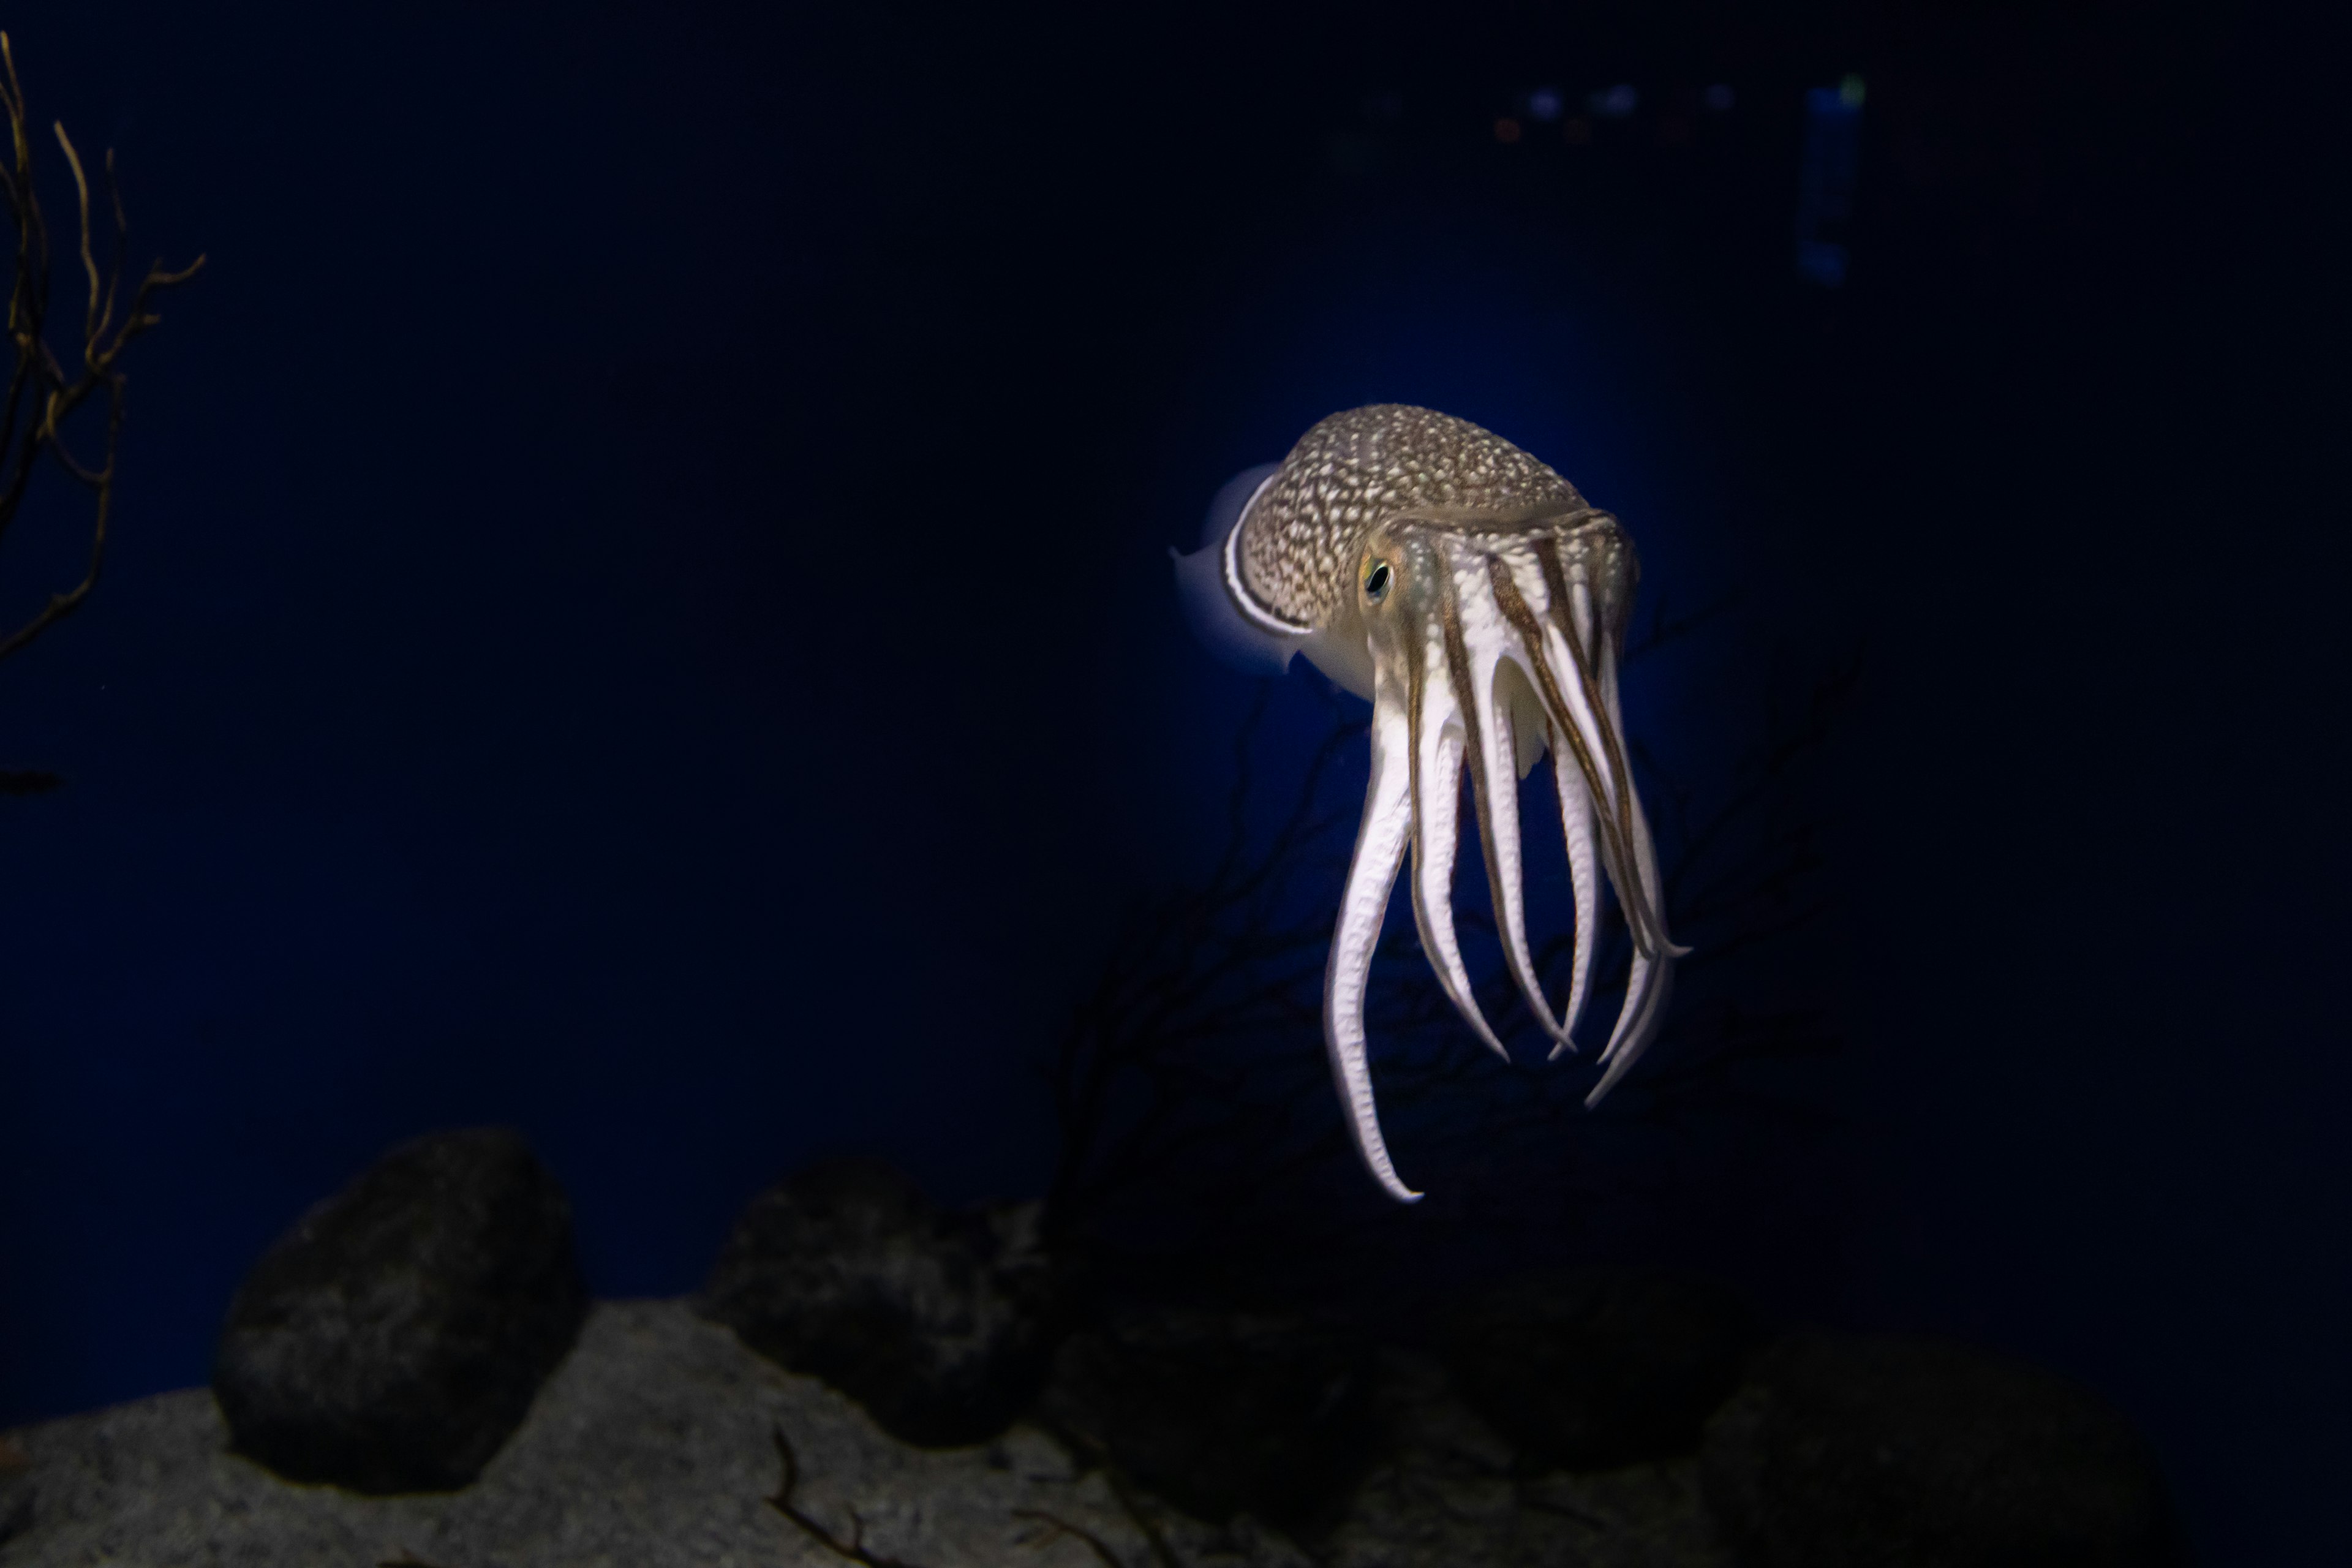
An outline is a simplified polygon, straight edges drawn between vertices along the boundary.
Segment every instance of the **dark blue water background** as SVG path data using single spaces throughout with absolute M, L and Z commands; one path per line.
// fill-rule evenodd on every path
M 2286 1561 L 2326 1538 L 2347 1446 L 2346 1032 L 2329 984 L 2344 947 L 2342 500 L 2319 473 L 2345 402 L 2305 294 L 2335 238 L 2297 40 L 2163 29 L 2133 9 L 1803 11 L 1763 26 L 1715 11 L 1448 22 L 1360 8 L 1097 18 L 533 5 L 191 8 L 86 3 L 10 20 L 35 110 L 121 154 L 137 250 L 212 258 L 138 353 L 115 553 L 91 608 L 0 671 L 0 762 L 62 770 L 66 789 L 0 809 L 0 1424 L 200 1382 L 228 1293 L 270 1238 L 400 1136 L 479 1121 L 522 1126 L 572 1192 L 593 1288 L 609 1296 L 691 1289 L 746 1195 L 822 1152 L 886 1153 L 949 1200 L 1042 1191 L 1055 1147 L 1037 1059 L 1102 956 L 1115 911 L 1214 853 L 1248 682 L 1208 667 L 1183 637 L 1165 563 L 1217 484 L 1340 406 L 1412 400 L 1480 420 L 1547 458 L 1634 530 L 1652 596 L 1738 610 L 1628 678 L 1632 725 L 1681 779 L 1727 775 L 1780 681 L 1861 648 L 1868 675 L 1820 773 L 1835 900 L 1790 957 L 1846 1046 L 1818 1087 L 1838 1118 L 1783 1202 L 1747 1166 L 1732 1209 L 1767 1227 L 1722 1260 L 1790 1312 L 1960 1333 L 2062 1367 L 2150 1433 L 2210 1561 Z M 1792 265 L 1809 89 L 1867 81 L 1843 282 L 1825 288 Z M 74 513 L 34 510 L 0 553 L 0 609 L 19 616 L 72 567 Z M 1622 81 L 1642 99 L 1579 143 L 1527 103 L 1548 82 L 1573 107 Z M 1272 711 L 1268 768 L 1296 766 L 1324 711 L 1304 673 Z

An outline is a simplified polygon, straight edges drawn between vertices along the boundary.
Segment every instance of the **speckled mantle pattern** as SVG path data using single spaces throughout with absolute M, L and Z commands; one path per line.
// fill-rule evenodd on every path
M 1514 521 L 1578 510 L 1586 505 L 1577 490 L 1548 465 L 1473 423 L 1435 411 L 1404 405 L 1373 405 L 1338 413 L 1317 424 L 1301 437 L 1243 519 L 1238 553 L 1244 586 L 1264 607 L 1296 626 L 1322 628 L 1355 588 L 1355 571 L 1364 534 L 1371 526 L 1408 510 L 1425 507 L 1466 508 Z
M 377 1498 L 288 1483 L 226 1450 L 226 1433 L 208 1391 L 174 1393 L 7 1434 L 30 1465 L 0 1476 L 0 1568 L 98 1564 L 478 1568 L 563 1565 L 665 1568 L 839 1564 L 846 1560 L 769 1506 L 782 1476 L 774 1434 L 784 1433 L 799 1458 L 798 1510 L 845 1543 L 861 1533 L 866 1552 L 915 1568 L 1103 1568 L 1107 1560 L 1129 1568 L 1725 1568 L 1689 1461 L 1578 1476 L 1515 1476 L 1509 1448 L 1450 1397 L 1434 1365 L 1400 1354 L 1382 1385 L 1394 1452 L 1363 1482 L 1348 1520 L 1311 1552 L 1246 1519 L 1211 1528 L 1131 1494 L 1123 1502 L 1103 1472 L 1080 1470 L 1051 1436 L 1024 1425 L 977 1447 L 924 1451 L 898 1443 L 823 1384 L 778 1370 L 678 1301 L 631 1301 L 596 1307 L 572 1355 L 546 1384 L 524 1426 L 473 1486 L 458 1493 Z

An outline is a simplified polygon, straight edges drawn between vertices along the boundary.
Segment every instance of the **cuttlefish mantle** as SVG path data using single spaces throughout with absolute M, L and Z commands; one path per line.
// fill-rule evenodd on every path
M 1654 845 L 1631 776 L 1618 693 L 1618 667 L 1639 571 L 1633 543 L 1614 516 L 1591 507 L 1552 468 L 1478 426 L 1429 409 L 1382 404 L 1335 414 L 1307 431 L 1284 461 L 1239 474 L 1213 500 L 1200 550 L 1176 559 L 1179 592 L 1196 634 L 1223 659 L 1274 675 L 1301 654 L 1340 686 L 1372 701 L 1371 775 L 1326 972 L 1326 1047 L 1358 1149 L 1373 1176 L 1400 1201 L 1420 1197 L 1398 1177 L 1380 1129 L 1367 1060 L 1364 1007 L 1370 963 L 1395 881 L 1411 852 L 1410 894 L 1422 943 L 1441 984 L 1470 1029 L 1493 1051 L 1507 1054 L 1476 1005 L 1450 907 L 1465 769 L 1507 968 L 1557 1056 L 1570 1050 L 1589 993 L 1601 878 L 1610 883 L 1632 936 L 1633 954 L 1623 1004 L 1599 1060 L 1604 1073 L 1585 1101 L 1595 1105 L 1624 1075 L 1657 1032 L 1678 948 L 1667 936 Z M 1574 895 L 1574 942 L 1567 1003 L 1555 1016 L 1536 975 L 1526 928 L 1517 781 L 1550 753 Z

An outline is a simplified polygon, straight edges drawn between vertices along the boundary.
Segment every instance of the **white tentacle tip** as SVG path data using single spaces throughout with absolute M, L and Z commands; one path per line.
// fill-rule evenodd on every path
M 1410 1204 L 1418 1202 L 1423 1194 L 1402 1184 L 1367 1104 L 1362 1106 L 1354 1130 L 1358 1150 L 1366 1166 L 1382 1189 L 1399 1203 Z

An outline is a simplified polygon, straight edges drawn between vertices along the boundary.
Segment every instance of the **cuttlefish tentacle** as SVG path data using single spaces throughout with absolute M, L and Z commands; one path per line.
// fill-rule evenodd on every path
M 1586 647 L 1593 630 L 1590 618 L 1580 621 L 1558 565 L 1558 552 L 1539 546 L 1536 554 L 1544 566 L 1538 585 L 1523 581 L 1511 582 L 1508 607 L 1523 636 L 1545 651 L 1538 662 L 1538 687 L 1556 732 L 1566 741 L 1594 810 L 1599 851 L 1610 880 L 1617 889 L 1638 952 L 1648 952 L 1647 925 L 1641 914 L 1629 857 L 1630 821 L 1623 809 L 1627 786 L 1610 731 L 1601 718 L 1608 712 L 1587 678 Z M 1543 607 L 1541 614 L 1528 605 L 1529 598 Z
M 1554 779 L 1570 872 L 1574 903 L 1573 949 L 1570 995 L 1561 1018 L 1562 1036 L 1572 1037 L 1588 997 L 1599 906 L 1591 798 L 1581 772 L 1561 756 L 1557 730 L 1549 730 L 1554 758 Z M 1552 1058 L 1573 1047 L 1572 1039 L 1564 1039 L 1553 1047 Z
M 1627 791 L 1637 884 L 1646 890 L 1654 921 L 1654 952 L 1637 953 L 1628 984 L 1628 998 L 1616 1030 L 1601 1060 L 1607 1070 L 1587 1097 L 1588 1106 L 1597 1103 L 1641 1055 L 1656 1033 L 1672 984 L 1672 960 L 1690 952 L 1668 939 L 1660 914 L 1663 887 L 1651 831 L 1638 797 Z M 1617 650 L 1604 642 L 1600 651 L 1600 687 L 1612 728 L 1622 735 L 1622 722 L 1616 676 Z
M 1663 894 L 1643 814 L 1631 778 L 1618 690 L 1616 662 L 1622 634 L 1604 629 L 1593 605 L 1591 583 L 1580 578 L 1569 586 L 1566 595 L 1570 624 L 1578 635 L 1568 639 L 1587 705 L 1607 721 L 1597 729 L 1607 760 L 1621 856 L 1630 857 L 1631 877 L 1617 883 L 1638 952 L 1678 958 L 1690 950 L 1674 945 L 1663 921 Z M 1557 584 L 1563 575 L 1557 550 L 1547 543 L 1537 546 L 1549 583 Z M 1617 592 L 1622 600 L 1630 600 L 1630 583 Z
M 1448 575 L 1444 619 L 1446 650 L 1457 701 L 1465 710 L 1476 812 L 1491 896 L 1507 967 L 1539 1026 L 1559 1044 L 1568 1043 L 1542 994 L 1527 939 L 1523 902 L 1523 871 L 1516 791 L 1516 746 L 1507 705 L 1496 700 L 1506 660 L 1517 651 L 1509 646 L 1509 632 L 1492 595 L 1478 592 L 1486 574 L 1483 558 L 1474 563 L 1454 561 Z
M 1413 820 L 1411 725 L 1402 703 L 1376 701 L 1367 802 L 1350 863 L 1326 976 L 1325 1016 L 1327 1047 L 1336 1082 L 1360 1155 L 1384 1189 L 1401 1201 L 1415 1202 L 1421 1194 L 1406 1187 L 1398 1176 L 1381 1133 L 1368 1066 L 1363 1011 L 1370 965 L 1395 879 L 1411 837 Z
M 1509 1055 L 1477 1006 L 1457 938 L 1450 903 L 1458 842 L 1458 805 L 1465 765 L 1465 738 L 1454 694 L 1447 679 L 1443 639 L 1434 637 L 1428 640 L 1422 658 L 1409 663 L 1409 711 L 1414 773 L 1411 792 L 1413 864 L 1412 906 L 1420 940 L 1445 994 L 1476 1036 L 1506 1061 Z
M 1497 559 L 1492 571 L 1497 606 L 1533 653 L 1530 672 L 1547 723 L 1547 740 L 1553 752 L 1555 785 L 1575 901 L 1570 989 L 1551 1058 L 1575 1048 L 1572 1037 L 1587 999 L 1598 920 L 1596 800 L 1608 798 L 1612 787 L 1594 759 L 1591 724 L 1569 707 L 1558 669 L 1573 662 L 1569 636 L 1581 637 L 1571 621 L 1565 636 L 1559 624 L 1548 624 L 1529 604 L 1549 609 L 1555 601 L 1554 591 L 1532 561 Z M 1612 852 L 1609 865 L 1614 881 L 1618 863 Z
M 1391 405 L 1349 410 L 1316 425 L 1278 467 L 1240 477 L 1219 496 L 1200 552 L 1178 558 L 1179 585 L 1195 625 L 1213 647 L 1250 668 L 1282 669 L 1297 652 L 1373 705 L 1371 777 L 1327 969 L 1324 1023 L 1331 1065 L 1359 1152 L 1385 1191 L 1403 1201 L 1418 1196 L 1398 1178 L 1378 1124 L 1368 1064 L 1364 1006 L 1371 959 L 1396 878 L 1410 850 L 1412 902 L 1423 946 L 1449 1000 L 1485 1045 L 1508 1055 L 1477 1005 L 1451 913 L 1462 779 L 1466 770 L 1506 965 L 1557 1055 L 1568 1050 L 1590 994 L 1602 879 L 1612 887 L 1634 948 L 1623 1004 L 1599 1059 L 1604 1072 L 1586 1103 L 1605 1096 L 1656 1036 L 1680 948 L 1668 936 L 1655 847 L 1633 784 L 1617 687 L 1619 655 L 1638 571 L 1632 545 L 1614 516 L 1592 508 L 1553 469 L 1478 426 L 1428 410 Z M 1517 780 L 1545 748 L 1550 750 L 1574 900 L 1574 943 L 1566 1005 L 1556 1020 L 1545 998 L 1528 940 Z
M 1557 785 L 1577 908 L 1570 996 L 1562 1022 L 1562 1035 L 1571 1032 L 1585 1003 L 1597 917 L 1598 892 L 1592 864 L 1597 849 L 1626 914 L 1635 944 L 1635 968 L 1629 981 L 1629 1003 L 1611 1045 L 1622 1039 L 1626 1022 L 1641 1013 L 1634 1004 L 1654 948 L 1638 910 L 1654 900 L 1642 890 L 1655 884 L 1654 869 L 1644 879 L 1631 847 L 1631 817 L 1624 809 L 1633 797 L 1614 734 L 1622 722 L 1613 706 L 1593 700 L 1598 694 L 1584 677 L 1594 625 L 1588 602 L 1580 615 L 1574 595 L 1562 592 L 1557 555 L 1546 543 L 1537 550 L 1546 567 L 1538 580 L 1496 567 L 1495 584 L 1498 605 L 1537 655 L 1532 665 L 1536 684 L 1551 725 Z M 1530 603 L 1549 608 L 1567 603 L 1570 614 L 1541 619 Z M 1562 668 L 1577 669 L 1577 679 L 1562 680 Z M 1573 1046 L 1564 1038 L 1552 1056 Z

